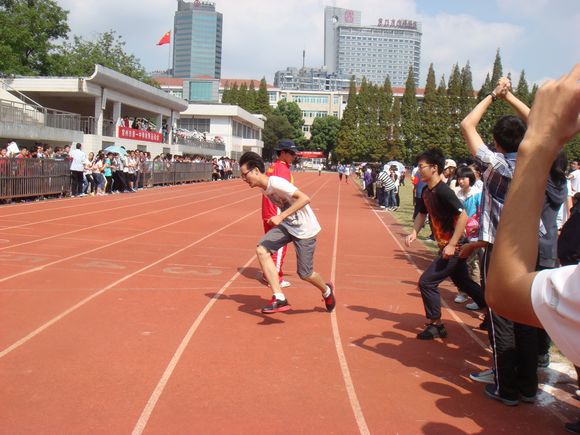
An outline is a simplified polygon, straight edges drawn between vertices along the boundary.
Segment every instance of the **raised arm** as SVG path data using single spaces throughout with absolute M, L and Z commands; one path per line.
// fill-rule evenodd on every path
M 529 116 L 527 132 L 519 147 L 515 172 L 502 214 L 493 251 L 486 290 L 486 299 L 490 307 L 500 314 L 514 321 L 536 326 L 540 324 L 534 312 L 531 299 L 531 287 L 534 279 L 538 245 L 538 226 L 549 170 L 557 154 L 568 139 L 580 131 L 580 63 L 568 74 L 556 81 L 547 82 L 539 90 Z
M 466 142 L 469 150 L 472 155 L 476 154 L 483 142 L 482 138 L 477 131 L 477 127 L 482 118 L 494 100 L 499 97 L 502 92 L 505 93 L 505 91 L 509 86 L 509 80 L 502 78 L 495 87 L 494 91 L 481 100 L 467 116 L 463 120 L 460 125 L 461 131 Z

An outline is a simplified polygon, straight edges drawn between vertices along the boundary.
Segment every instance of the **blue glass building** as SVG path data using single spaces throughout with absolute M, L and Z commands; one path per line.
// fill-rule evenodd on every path
M 173 76 L 179 78 L 188 78 L 204 76 L 217 79 L 221 78 L 222 39 L 223 31 L 223 15 L 215 10 L 215 3 L 204 2 L 197 0 L 193 2 L 187 2 L 183 0 L 178 0 L 178 9 L 175 14 L 174 22 L 173 71 Z

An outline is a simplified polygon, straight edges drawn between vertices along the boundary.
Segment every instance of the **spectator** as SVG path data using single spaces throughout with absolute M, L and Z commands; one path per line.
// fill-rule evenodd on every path
M 81 150 L 83 144 L 77 143 L 75 149 L 71 154 L 71 158 L 70 169 L 71 173 L 72 185 L 71 196 L 75 197 L 83 194 L 82 187 L 83 189 L 83 182 L 84 164 L 86 160 L 86 154 Z
M 580 277 L 580 266 L 577 264 L 536 272 L 538 241 L 538 227 L 545 195 L 546 184 L 551 165 L 567 140 L 580 132 L 580 65 L 576 65 L 570 73 L 555 81 L 548 81 L 537 92 L 533 108 L 529 117 L 529 128 L 521 145 L 517 163 L 518 169 L 514 177 L 498 230 L 495 249 L 490 267 L 488 286 L 486 295 L 492 308 L 505 317 L 524 324 L 545 328 L 560 350 L 576 365 L 580 365 L 580 293 L 577 288 Z M 571 432 L 580 433 L 580 421 L 566 425 Z

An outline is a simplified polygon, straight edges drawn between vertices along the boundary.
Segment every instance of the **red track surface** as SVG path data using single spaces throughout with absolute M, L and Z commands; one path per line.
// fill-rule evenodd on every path
M 423 343 L 414 338 L 424 321 L 422 304 L 416 286 L 418 274 L 413 262 L 422 268 L 431 256 L 419 246 L 408 253 L 401 246 L 403 232 L 389 213 L 376 214 L 353 184 L 339 184 L 335 175 L 297 174 L 297 184 L 310 196 L 324 231 L 319 235 L 315 267 L 325 278 L 335 280 L 338 305 L 334 314 L 327 314 L 318 291 L 297 279 L 293 247 L 288 253 L 286 270 L 293 285 L 285 292 L 294 309 L 286 313 L 266 317 L 259 311 L 270 296 L 269 289 L 260 283 L 254 249 L 261 234 L 259 193 L 238 180 L 148 190 L 131 195 L 63 200 L 1 207 L 0 217 L 0 434 L 96 434 L 331 433 L 432 434 L 561 433 L 563 421 L 572 420 L 578 412 L 569 397 L 574 388 L 572 379 L 564 377 L 550 391 L 557 400 L 542 392 L 541 404 L 509 408 L 484 397 L 482 385 L 471 382 L 467 374 L 489 365 L 485 334 L 475 329 L 480 320 L 463 310 L 443 310 L 450 338 Z M 443 298 L 449 302 L 455 295 L 444 289 Z

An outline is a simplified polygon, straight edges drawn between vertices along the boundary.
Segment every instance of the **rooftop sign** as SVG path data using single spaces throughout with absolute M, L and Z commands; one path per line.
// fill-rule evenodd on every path
M 386 19 L 380 18 L 379 17 L 377 27 L 399 28 L 417 30 L 417 22 L 412 20 L 390 19 Z

